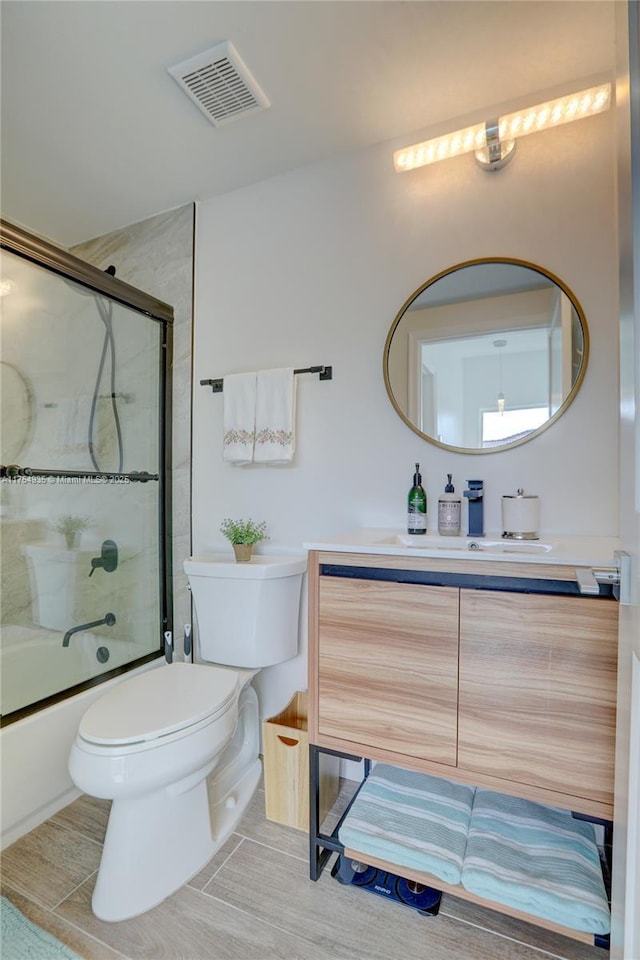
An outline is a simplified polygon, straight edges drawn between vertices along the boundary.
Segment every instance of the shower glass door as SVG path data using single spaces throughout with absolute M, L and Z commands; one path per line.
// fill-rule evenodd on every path
M 155 657 L 161 654 L 164 631 L 170 629 L 169 557 L 165 549 L 169 533 L 167 370 L 170 360 L 170 309 L 151 298 L 145 311 L 144 295 L 135 290 L 134 305 L 129 302 L 131 288 L 85 265 L 66 276 L 4 247 L 0 252 L 0 272 L 3 290 L 1 319 L 0 552 L 1 700 L 3 723 Z M 61 253 L 62 263 L 82 263 Z M 78 281 L 80 275 L 98 286 Z

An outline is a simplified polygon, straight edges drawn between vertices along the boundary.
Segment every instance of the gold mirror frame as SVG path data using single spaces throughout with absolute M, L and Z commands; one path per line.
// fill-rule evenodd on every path
M 464 454 L 486 454 L 497 453 L 512 449 L 536 438 L 552 425 L 564 414 L 575 398 L 584 379 L 589 359 L 589 333 L 585 314 L 579 302 L 571 290 L 563 281 L 550 271 L 531 262 L 515 258 L 499 257 L 487 257 L 464 261 L 442 271 L 429 279 L 410 295 L 397 313 L 386 339 L 383 354 L 383 373 L 385 386 L 390 400 L 397 414 L 410 429 L 425 441 L 448 451 Z M 439 440 L 419 429 L 401 408 L 394 395 L 389 376 L 389 355 L 394 334 L 409 307 L 424 291 L 441 279 L 465 268 L 484 264 L 506 264 L 529 269 L 545 277 L 558 287 L 568 298 L 581 326 L 583 341 L 580 369 L 570 390 L 555 413 L 539 427 L 524 436 L 510 442 L 489 447 L 458 447 Z

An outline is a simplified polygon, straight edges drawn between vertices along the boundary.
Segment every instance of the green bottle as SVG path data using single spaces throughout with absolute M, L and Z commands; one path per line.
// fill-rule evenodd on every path
M 408 494 L 408 517 L 407 530 L 409 534 L 426 534 L 427 526 L 427 499 L 426 494 L 422 486 L 422 480 L 420 472 L 420 464 L 416 463 L 416 471 L 413 477 L 413 485 Z

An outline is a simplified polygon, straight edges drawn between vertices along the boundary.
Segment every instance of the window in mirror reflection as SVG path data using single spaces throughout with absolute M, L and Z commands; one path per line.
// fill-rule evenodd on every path
M 502 411 L 484 411 L 482 415 L 482 444 L 484 448 L 502 443 L 512 442 L 525 436 L 545 423 L 549 415 L 547 406 L 514 410 L 506 409 Z

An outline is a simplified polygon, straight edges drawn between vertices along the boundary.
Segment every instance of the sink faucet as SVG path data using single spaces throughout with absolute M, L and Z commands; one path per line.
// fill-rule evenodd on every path
M 485 536 L 484 529 L 483 504 L 483 480 L 468 480 L 468 489 L 463 492 L 464 497 L 468 499 L 469 503 L 468 514 L 468 535 L 472 537 L 481 537 Z
M 64 647 L 68 647 L 72 635 L 101 625 L 113 626 L 116 622 L 116 616 L 112 613 L 107 613 L 104 618 L 76 626 L 68 630 L 64 636 L 62 646 Z

